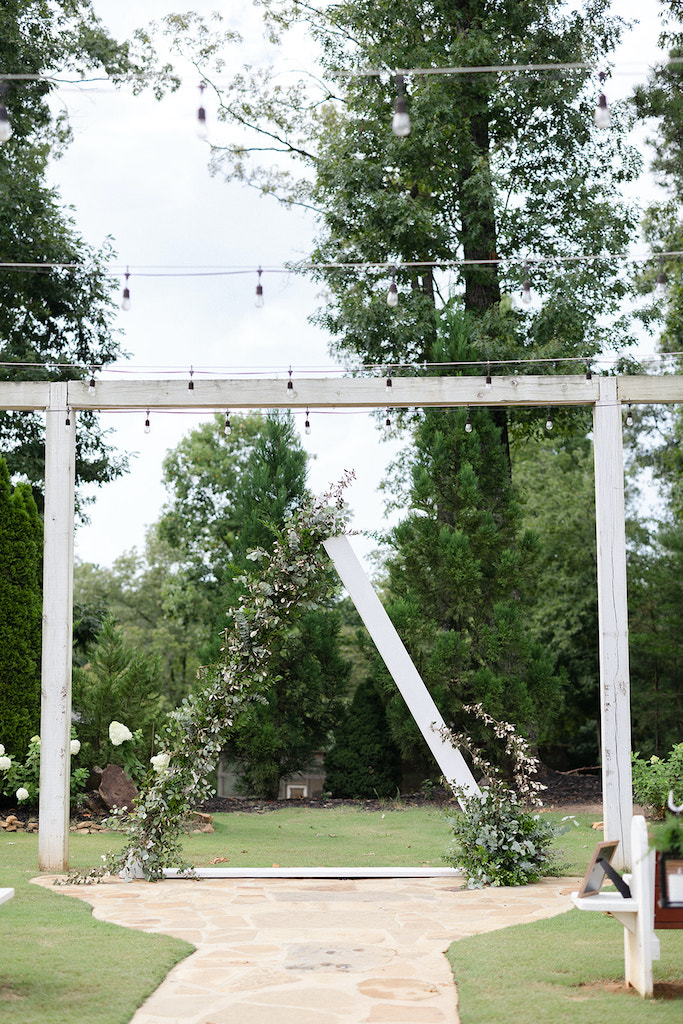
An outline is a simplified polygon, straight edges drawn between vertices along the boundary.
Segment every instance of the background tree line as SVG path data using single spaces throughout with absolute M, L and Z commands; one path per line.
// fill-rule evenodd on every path
M 614 258 L 635 238 L 642 212 L 623 198 L 623 187 L 641 172 L 641 156 L 628 142 L 634 116 L 658 119 L 653 168 L 669 195 L 645 211 L 643 231 L 654 253 L 680 250 L 679 65 L 670 65 L 637 90 L 632 102 L 613 107 L 609 132 L 592 126 L 597 83 L 584 73 L 494 72 L 465 75 L 411 75 L 405 82 L 412 129 L 403 139 L 391 134 L 388 116 L 397 87 L 389 69 L 575 63 L 607 66 L 623 27 L 602 0 L 571 10 L 560 0 L 435 0 L 407 5 L 397 20 L 394 4 L 365 0 L 316 5 L 264 0 L 265 27 L 280 45 L 303 27 L 318 43 L 322 74 L 297 83 L 289 94 L 265 72 L 238 72 L 226 88 L 224 62 L 237 40 L 188 16 L 171 16 L 156 30 L 192 59 L 215 96 L 221 119 L 241 129 L 235 145 L 212 151 L 212 170 L 316 211 L 318 233 L 311 259 L 327 299 L 315 316 L 350 369 L 371 365 L 377 372 L 463 374 L 536 372 L 535 360 L 545 360 L 543 372 L 582 373 L 600 353 L 614 352 L 617 370 L 636 365 L 629 351 L 645 331 L 660 336 L 663 351 L 677 352 L 683 291 L 678 261 L 665 259 L 669 298 L 665 306 L 648 300 L 657 268 L 626 275 Z M 591 423 L 583 411 L 548 410 L 551 431 L 530 411 L 410 409 L 398 418 L 406 449 L 384 484 L 388 502 L 403 510 L 399 524 L 382 537 L 380 585 L 387 608 L 445 718 L 462 726 L 463 705 L 480 700 L 491 714 L 514 721 L 554 767 L 594 766 L 600 759 Z M 142 552 L 127 552 L 109 568 L 81 564 L 76 573 L 78 670 L 74 692 L 84 720 L 103 722 L 110 710 L 87 704 L 94 691 L 111 692 L 117 645 L 127 651 L 124 671 L 151 695 L 146 710 L 130 708 L 146 727 L 191 690 L 198 665 L 218 660 L 226 616 L 237 600 L 251 548 L 267 548 L 306 491 L 306 458 L 288 417 L 255 413 L 233 418 L 229 435 L 220 416 L 191 433 L 164 460 L 169 499 Z M 236 724 L 226 755 L 239 765 L 245 789 L 267 796 L 317 748 L 333 748 L 329 767 L 336 786 L 372 794 L 381 775 L 387 788 L 434 775 L 435 768 L 389 677 L 344 601 L 310 612 L 292 654 L 243 721 Z M 680 623 L 681 500 L 680 413 L 639 409 L 626 433 L 630 454 L 629 590 L 634 745 L 645 753 L 662 751 L 681 738 Z M 3 277 L 4 311 L 27 308 L 0 329 L 13 360 L 42 364 L 72 360 L 72 341 L 83 364 L 104 362 L 119 350 L 109 330 L 105 256 L 86 253 L 52 196 L 38 189 L 33 216 L 12 228 L 28 247 L 39 209 L 84 267 L 83 275 Z M 140 60 L 93 22 L 89 3 L 66 4 L 74 31 L 65 42 L 52 23 L 30 65 L 42 69 L 55 57 L 98 62 L 116 77 Z M 6 433 L 8 472 L 39 482 L 40 438 L 32 426 L 18 439 Z M 123 468 L 91 422 L 79 443 L 103 481 Z M 30 26 L 17 8 L 8 14 L 6 66 L 24 60 Z M 664 514 L 651 521 L 643 514 L 636 486 L 646 468 L 659 487 Z M 58 132 L 42 106 L 19 115 L 17 140 Z M 666 0 L 662 43 L 674 55 L 681 53 L 680 2 Z M 372 734 L 361 744 L 355 781 L 342 778 L 360 729 L 372 720 Z M 10 181 L 21 150 L 0 149 L 0 172 Z M 530 276 L 536 298 L 528 309 L 519 303 L 520 287 Z M 388 267 L 393 267 L 400 304 L 387 306 Z M 44 287 L 54 285 L 38 302 L 21 289 Z M 49 311 L 72 288 L 74 306 Z M 274 153 L 272 164 L 262 163 L 264 137 Z M 367 268 L 351 274 L 339 265 L 362 264 Z

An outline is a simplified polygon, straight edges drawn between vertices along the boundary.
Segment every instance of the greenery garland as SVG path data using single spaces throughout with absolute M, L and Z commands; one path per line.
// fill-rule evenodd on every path
M 104 865 L 85 876 L 70 877 L 68 881 L 92 882 L 109 873 L 123 873 L 156 881 L 163 876 L 164 869 L 174 867 L 190 872 L 192 867 L 182 860 L 182 838 L 185 820 L 195 806 L 213 793 L 209 778 L 216 767 L 225 736 L 246 704 L 261 699 L 260 689 L 269 678 L 270 664 L 285 653 L 297 634 L 298 622 L 307 611 L 327 602 L 337 584 L 321 545 L 326 538 L 346 532 L 348 513 L 342 494 L 355 475 L 347 470 L 340 482 L 319 498 L 311 499 L 289 518 L 278 534 L 271 555 L 258 548 L 248 555 L 259 567 L 241 578 L 247 590 L 230 614 L 232 620 L 226 630 L 221 661 L 200 671 L 203 684 L 170 713 L 162 737 L 162 750 L 155 755 L 131 814 L 116 813 L 110 823 L 126 832 L 129 840 L 121 854 L 109 854 Z

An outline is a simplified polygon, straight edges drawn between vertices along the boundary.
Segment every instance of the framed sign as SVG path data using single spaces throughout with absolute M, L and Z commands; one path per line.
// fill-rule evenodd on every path
M 598 895 L 606 877 L 613 883 L 624 898 L 630 898 L 631 894 L 630 889 L 615 869 L 611 867 L 611 862 L 620 840 L 600 841 L 594 849 L 592 856 L 578 893 L 578 897 L 586 897 Z

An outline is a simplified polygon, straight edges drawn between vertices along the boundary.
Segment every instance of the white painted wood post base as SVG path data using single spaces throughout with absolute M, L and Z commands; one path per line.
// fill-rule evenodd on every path
M 610 914 L 624 926 L 625 981 L 645 998 L 653 995 L 653 982 L 652 961 L 659 959 L 659 941 L 654 932 L 654 886 L 655 854 L 648 849 L 647 827 L 643 816 L 637 815 L 632 818 L 631 828 L 632 874 L 624 877 L 631 889 L 631 899 L 626 899 L 617 893 L 605 893 L 579 898 L 577 893 L 572 893 L 572 900 L 578 909 Z

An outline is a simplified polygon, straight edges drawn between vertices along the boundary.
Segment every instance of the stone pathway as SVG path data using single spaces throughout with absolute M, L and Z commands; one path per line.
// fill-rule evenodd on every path
M 457 995 L 445 953 L 452 940 L 558 914 L 572 907 L 568 893 L 577 888 L 578 879 L 549 879 L 533 886 L 468 891 L 449 878 L 393 879 L 243 879 L 169 880 L 154 884 L 110 879 L 97 886 L 59 886 L 53 891 L 89 902 L 96 918 L 147 931 L 170 934 L 193 942 L 197 951 L 175 967 L 133 1017 L 131 1024 L 421 1024 L 458 1024 Z M 42 876 L 36 884 L 52 886 L 53 876 Z

